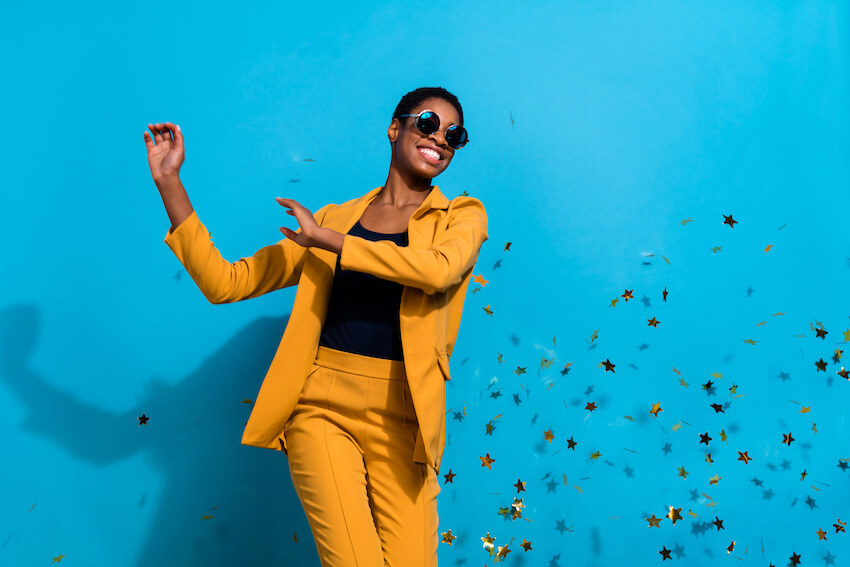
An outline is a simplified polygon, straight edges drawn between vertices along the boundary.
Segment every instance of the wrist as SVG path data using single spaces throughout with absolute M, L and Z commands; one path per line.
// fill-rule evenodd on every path
M 314 241 L 313 247 L 314 246 L 340 254 L 343 241 L 345 235 L 329 228 L 323 227 L 318 227 L 310 238 Z
M 174 174 L 175 175 L 168 175 L 159 177 L 154 179 L 154 183 L 160 191 L 166 191 L 180 186 L 181 182 L 178 175 Z

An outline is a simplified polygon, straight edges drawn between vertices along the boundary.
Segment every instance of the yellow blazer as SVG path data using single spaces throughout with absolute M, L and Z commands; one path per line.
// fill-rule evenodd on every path
M 488 239 L 486 210 L 480 200 L 465 195 L 448 200 L 435 185 L 408 223 L 408 246 L 398 246 L 389 240 L 373 241 L 347 234 L 383 187 L 376 188 L 362 196 L 340 204 L 327 204 L 313 214 L 319 225 L 346 234 L 339 257 L 341 269 L 361 271 L 404 285 L 399 314 L 404 363 L 419 426 L 413 461 L 428 464 L 439 474 L 445 442 L 445 381 L 450 379 L 449 361 L 457 336 L 465 295 L 481 245 Z M 241 441 L 245 445 L 288 452 L 282 430 L 297 403 L 307 375 L 316 356 L 336 266 L 337 253 L 315 247 L 305 248 L 287 238 L 231 263 L 223 258 L 212 242 L 210 234 L 194 211 L 183 223 L 168 232 L 164 240 L 209 301 L 215 305 L 239 301 L 298 284 L 289 322 L 259 391 Z

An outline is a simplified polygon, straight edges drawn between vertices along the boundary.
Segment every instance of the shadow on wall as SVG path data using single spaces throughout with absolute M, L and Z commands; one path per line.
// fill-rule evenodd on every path
M 254 404 L 241 403 L 244 398 L 254 399 L 289 319 L 263 317 L 247 325 L 194 371 L 174 385 L 152 379 L 135 409 L 122 415 L 108 412 L 51 385 L 64 380 L 46 380 L 32 372 L 30 357 L 42 328 L 37 307 L 24 303 L 0 310 L 0 383 L 12 392 L 28 415 L 21 427 L 53 442 L 75 458 L 104 466 L 147 450 L 163 487 L 161 493 L 148 494 L 145 488 L 126 482 L 128 491 L 138 491 L 138 509 L 155 502 L 152 525 L 145 531 L 147 539 L 135 564 L 139 567 L 178 565 L 204 565 L 208 567 L 269 564 L 286 565 L 319 565 L 316 549 L 304 512 L 292 485 L 285 455 L 281 452 L 241 445 L 242 430 Z M 124 517 L 129 526 L 134 524 L 138 510 L 127 509 Z M 150 418 L 146 426 L 138 425 L 143 412 Z M 212 519 L 202 520 L 204 514 L 212 514 Z M 91 360 L 97 360 L 97 352 L 91 352 Z M 133 355 L 156 355 L 140 351 Z M 94 485 L 80 490 L 97 490 Z

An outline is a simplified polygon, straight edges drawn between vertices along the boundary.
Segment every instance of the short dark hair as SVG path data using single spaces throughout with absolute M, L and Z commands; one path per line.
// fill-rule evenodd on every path
M 403 124 L 404 120 L 399 115 L 408 114 L 422 102 L 431 98 L 442 98 L 454 106 L 458 112 L 459 118 L 459 125 L 463 127 L 463 112 L 457 97 L 442 87 L 420 87 L 406 94 L 402 97 L 395 110 L 392 117 L 393 119 L 398 118 Z

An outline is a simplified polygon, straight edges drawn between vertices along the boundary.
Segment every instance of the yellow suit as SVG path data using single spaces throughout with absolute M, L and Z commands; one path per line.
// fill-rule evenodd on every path
M 341 269 L 361 271 L 404 285 L 399 316 L 406 374 L 419 425 L 413 462 L 429 464 L 439 474 L 445 439 L 445 380 L 450 380 L 449 361 L 457 336 L 465 295 L 481 245 L 488 239 L 486 210 L 480 200 L 463 195 L 449 201 L 435 185 L 411 217 L 408 226 L 408 246 L 401 247 L 388 240 L 372 241 L 347 234 L 383 187 L 377 187 L 361 197 L 339 204 L 327 204 L 313 214 L 318 224 L 346 235 L 339 257 Z M 179 259 L 206 298 L 213 304 L 229 303 L 251 298 L 285 287 L 298 285 L 290 318 L 258 394 L 241 440 L 243 444 L 288 452 L 282 430 L 297 403 L 307 375 L 316 356 L 336 265 L 337 254 L 317 247 L 305 248 L 287 238 L 232 263 L 222 258 L 195 212 L 167 234 L 164 241 Z

